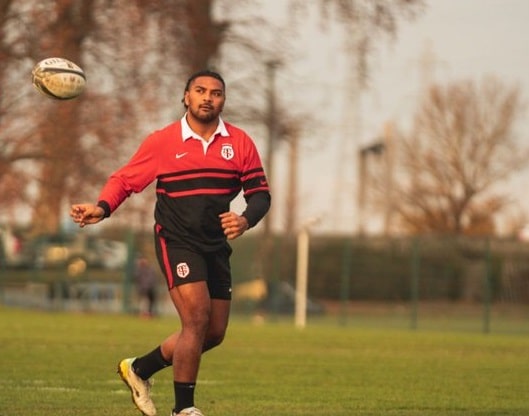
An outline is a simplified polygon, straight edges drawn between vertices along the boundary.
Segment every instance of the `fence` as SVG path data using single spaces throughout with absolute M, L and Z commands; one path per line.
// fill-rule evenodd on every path
M 515 241 L 494 239 L 421 237 L 413 238 L 353 238 L 341 236 L 311 236 L 310 243 L 308 274 L 309 315 L 313 321 L 324 315 L 334 317 L 342 324 L 355 325 L 369 324 L 406 326 L 415 329 L 450 324 L 454 327 L 478 329 L 487 332 L 503 328 L 514 331 L 529 331 L 529 245 Z M 60 270 L 16 270 L 0 268 L 0 301 L 5 304 L 72 310 L 97 310 L 115 312 L 128 312 L 134 309 L 133 294 L 130 285 L 130 270 L 88 270 L 84 275 L 73 278 Z M 270 273 L 266 276 L 261 274 L 261 235 L 251 235 L 233 242 L 232 268 L 234 283 L 234 308 L 236 312 L 273 316 L 293 314 L 294 308 L 293 291 L 296 273 L 296 241 L 282 236 L 274 237 L 272 255 L 266 259 Z M 245 290 L 236 290 L 244 285 Z
M 511 240 L 457 237 L 373 238 L 354 238 L 330 236 L 312 236 L 310 244 L 310 260 L 308 270 L 308 293 L 311 299 L 320 302 L 328 313 L 335 314 L 342 323 L 377 322 L 381 324 L 396 323 L 414 328 L 449 324 L 458 328 L 471 328 L 488 332 L 502 327 L 507 331 L 529 331 L 529 245 Z M 276 289 L 286 282 L 294 284 L 296 253 L 295 240 L 276 237 L 274 244 L 278 248 L 271 259 L 273 272 L 267 279 L 271 293 L 267 309 L 293 310 L 283 306 L 287 296 Z M 247 270 L 255 270 L 254 263 L 259 261 L 259 246 L 241 245 L 235 251 L 242 250 L 244 263 L 235 264 L 236 271 L 244 276 Z M 283 299 L 274 301 L 275 295 Z

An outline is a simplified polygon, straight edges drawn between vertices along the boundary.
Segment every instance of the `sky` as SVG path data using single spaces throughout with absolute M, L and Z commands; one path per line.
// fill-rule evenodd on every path
M 481 81 L 485 76 L 493 75 L 509 86 L 520 85 L 524 102 L 529 100 L 529 0 L 429 0 L 424 13 L 411 22 L 400 22 L 396 40 L 385 39 L 380 41 L 372 60 L 369 89 L 358 95 L 353 92 L 347 76 L 348 65 L 341 48 L 342 33 L 336 28 L 331 28 L 324 34 L 318 29 L 315 17 L 307 20 L 305 32 L 299 42 L 305 54 L 291 67 L 279 74 L 279 88 L 290 88 L 293 80 L 311 91 L 311 111 L 323 121 L 319 129 L 314 129 L 315 137 L 308 137 L 303 152 L 300 170 L 299 214 L 301 222 L 319 219 L 318 223 L 312 227 L 314 231 L 354 231 L 358 228 L 355 151 L 380 137 L 384 123 L 390 120 L 403 127 L 410 124 L 423 84 L 433 82 L 441 84 L 463 80 Z M 529 174 L 527 170 L 519 173 L 506 185 L 510 195 L 529 218 L 529 200 L 523 197 Z M 380 218 L 373 214 L 367 228 L 375 232 L 379 230 Z M 521 143 L 529 143 L 529 129 L 519 124 Z M 279 205 L 275 207 L 275 221 L 280 227 L 282 197 L 276 199 Z M 280 178 L 285 174 L 287 161 L 283 160 L 275 177 Z M 279 193 L 284 192 L 281 181 L 276 181 Z

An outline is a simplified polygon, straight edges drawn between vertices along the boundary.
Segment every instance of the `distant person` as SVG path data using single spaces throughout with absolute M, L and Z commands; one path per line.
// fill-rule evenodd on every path
M 140 315 L 146 317 L 153 317 L 156 313 L 157 289 L 158 278 L 155 270 L 150 264 L 148 259 L 143 256 L 138 258 L 134 272 L 134 279 L 139 299 Z
M 156 179 L 155 242 L 158 261 L 167 281 L 170 297 L 181 319 L 181 330 L 172 334 L 151 352 L 138 358 L 126 358 L 119 363 L 118 372 L 131 391 L 133 402 L 146 416 L 155 416 L 156 409 L 150 395 L 150 376 L 168 366 L 173 366 L 175 404 L 171 416 L 203 416 L 195 406 L 194 393 L 202 353 L 218 345 L 223 341 L 228 324 L 231 300 L 230 246 L 227 240 L 233 240 L 258 223 L 269 210 L 271 200 L 267 181 L 257 149 L 251 138 L 242 130 L 220 118 L 226 100 L 224 80 L 218 73 L 206 70 L 192 74 L 185 85 L 183 101 L 186 111 L 181 119 L 147 137 L 127 164 L 113 174 L 103 188 L 96 204 L 76 204 L 71 207 L 70 215 L 81 227 L 97 223 L 110 216 L 131 193 L 140 192 Z M 230 210 L 230 202 L 242 191 L 247 204 L 242 215 Z

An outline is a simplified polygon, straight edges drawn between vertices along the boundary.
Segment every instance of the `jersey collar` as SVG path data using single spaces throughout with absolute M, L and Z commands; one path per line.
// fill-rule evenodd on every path
M 186 117 L 187 113 L 181 118 L 181 123 L 182 135 L 183 141 L 185 141 L 192 138 L 205 141 L 206 140 L 193 131 L 187 122 Z M 224 137 L 230 136 L 226 128 L 225 124 L 219 116 L 219 122 L 217 127 L 215 131 L 211 137 L 209 141 L 210 142 L 219 134 Z

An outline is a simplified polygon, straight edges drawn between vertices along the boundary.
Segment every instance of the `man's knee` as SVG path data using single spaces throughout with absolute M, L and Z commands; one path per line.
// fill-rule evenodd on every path
M 190 329 L 199 334 L 206 335 L 209 327 L 210 319 L 209 310 L 200 308 L 187 315 L 187 318 L 182 321 L 183 329 Z

